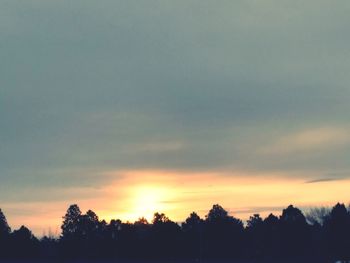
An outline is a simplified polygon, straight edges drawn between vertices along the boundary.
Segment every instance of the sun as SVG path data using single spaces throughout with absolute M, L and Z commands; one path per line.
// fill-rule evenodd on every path
M 148 185 L 140 185 L 142 186 L 137 186 L 131 189 L 131 193 L 130 206 L 129 210 L 127 214 L 128 220 L 136 220 L 141 217 L 145 217 L 149 221 L 151 221 L 155 212 L 162 212 L 168 209 L 167 202 L 168 197 L 169 199 L 169 192 L 165 187 Z

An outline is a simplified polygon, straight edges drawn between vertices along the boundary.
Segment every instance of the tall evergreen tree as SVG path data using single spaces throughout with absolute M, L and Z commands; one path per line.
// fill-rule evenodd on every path
M 0 210 L 0 257 L 2 258 L 6 257 L 9 253 L 9 238 L 11 230 L 8 224 L 5 216 L 1 209 Z
M 204 246 L 205 252 L 207 256 L 213 259 L 221 259 L 225 258 L 225 259 L 237 257 L 241 254 L 243 245 L 244 247 L 243 240 L 244 227 L 242 221 L 232 216 L 228 215 L 228 212 L 218 204 L 215 204 L 206 216 L 204 233 L 205 237 L 205 242 Z
M 10 234 L 11 230 L 7 222 L 7 220 L 4 214 L 0 208 L 0 239 L 2 238 L 6 238 Z
M 306 255 L 309 251 L 311 238 L 311 229 L 307 223 L 306 219 L 301 210 L 297 208 L 290 204 L 286 209 L 283 210 L 280 219 L 280 231 L 282 243 L 283 244 L 282 251 L 284 255 L 289 258 L 293 258 L 302 257 Z
M 350 260 L 350 247 L 349 243 L 350 231 L 350 216 L 344 204 L 337 203 L 332 209 L 329 218 L 325 221 L 324 226 L 326 234 L 326 239 L 328 244 L 328 248 L 330 251 L 330 253 L 334 260 Z
M 62 218 L 64 219 L 63 223 L 61 227 L 62 231 L 62 237 L 65 238 L 69 238 L 77 235 L 78 233 L 77 234 L 79 227 L 79 223 L 81 219 L 81 211 L 78 205 L 74 204 L 69 207 L 64 217 Z

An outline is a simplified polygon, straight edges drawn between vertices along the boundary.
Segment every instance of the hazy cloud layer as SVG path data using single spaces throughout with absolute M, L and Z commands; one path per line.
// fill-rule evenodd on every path
M 65 0 L 55 1 L 33 0 L 29 1 L 1 0 L 0 19 L 0 121 L 0 173 L 1 185 L 0 198 L 4 199 L 12 190 L 75 186 L 87 187 L 104 185 L 112 179 L 104 172 L 111 170 L 160 169 L 183 170 L 250 170 L 258 174 L 262 171 L 283 171 L 288 174 L 304 176 L 306 180 L 332 179 L 329 174 L 346 173 L 350 170 L 350 119 L 350 88 L 349 17 L 350 5 L 348 1 L 331 2 L 322 0 L 302 1 L 193 1 L 115 1 Z M 26 199 L 29 193 L 19 191 L 17 199 Z M 44 199 L 50 190 L 41 192 Z

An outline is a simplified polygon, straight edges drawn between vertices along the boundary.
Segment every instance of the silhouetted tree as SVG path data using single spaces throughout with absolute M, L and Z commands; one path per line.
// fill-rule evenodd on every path
M 95 212 L 91 211 L 93 210 L 88 210 L 86 214 L 80 216 L 79 221 L 77 225 L 77 229 L 78 231 L 84 239 L 88 239 L 90 240 L 94 239 L 98 239 L 100 235 L 100 224 L 99 219 Z
M 151 232 L 152 251 L 158 254 L 155 257 L 164 258 L 166 257 L 171 259 L 178 258 L 181 251 L 180 249 L 181 243 L 180 244 L 181 238 L 181 231 L 180 226 L 176 223 L 170 220 L 165 214 L 161 213 L 155 213 L 153 218 Z
M 152 223 L 154 224 L 152 225 L 156 225 L 166 223 L 171 221 L 164 213 L 160 213 L 156 212 L 154 215 Z
M 284 209 L 280 218 L 280 231 L 283 245 L 282 250 L 285 256 L 289 258 L 301 257 L 306 256 L 310 244 L 311 238 L 311 234 L 309 226 L 306 221 L 306 219 L 301 210 L 291 205 Z
M 139 218 L 136 222 L 135 220 L 134 225 L 146 226 L 150 225 L 149 224 L 148 220 L 144 217 Z
M 49 236 L 45 236 L 40 239 L 40 254 L 41 258 L 47 259 L 51 261 L 52 260 L 57 260 L 59 257 L 59 251 L 58 247 L 59 241 L 51 235 L 47 235 Z
M 263 220 L 258 214 L 251 215 L 244 229 L 242 221 L 232 216 L 222 207 L 218 204 L 214 205 L 203 221 L 194 211 L 180 226 L 162 213 L 155 213 L 151 224 L 143 217 L 133 223 L 128 222 L 124 223 L 120 220 L 112 220 L 108 225 L 105 220 L 100 221 L 96 213 L 89 209 L 84 215 L 77 205 L 71 205 L 63 218 L 62 227 L 62 234 L 58 240 L 53 237 L 44 237 L 39 241 L 28 228 L 23 226 L 11 233 L 5 217 L 0 209 L 0 222 L 1 260 L 35 261 L 40 259 L 46 262 L 52 260 L 62 261 L 67 260 L 89 260 L 93 259 L 111 261 L 150 260 L 164 261 L 181 260 L 185 261 L 232 262 L 242 261 L 257 262 L 327 262 L 350 259 L 350 214 L 344 205 L 337 203 L 330 212 L 322 208 L 312 210 L 307 220 L 301 210 L 291 205 L 284 209 L 279 218 L 271 214 Z
M 135 258 L 137 253 L 135 253 L 136 251 L 135 245 L 136 237 L 136 230 L 135 225 L 129 222 L 125 222 L 127 223 L 122 223 L 120 232 L 119 233 L 118 247 L 119 249 L 119 256 L 123 257 L 124 258 L 129 258 L 133 259 Z
M 142 259 L 144 258 L 148 258 L 150 254 L 149 252 L 150 250 L 150 245 L 148 241 L 151 229 L 151 225 L 146 218 L 142 217 L 138 219 L 138 220 L 134 222 L 135 234 L 135 245 L 134 247 L 137 252 L 138 258 Z
M 316 225 L 317 224 L 321 226 L 323 225 L 325 221 L 329 218 L 330 214 L 330 209 L 326 207 L 314 207 L 316 208 L 311 208 L 306 215 L 307 222 L 312 225 Z
M 228 213 L 225 209 L 218 204 L 215 204 L 209 212 L 206 217 L 206 221 L 209 222 L 218 222 L 225 221 L 229 218 Z
M 7 222 L 7 220 L 1 209 L 0 210 L 0 258 L 3 258 L 8 256 L 9 249 L 9 245 L 8 243 L 11 230 Z
M 330 214 L 330 209 L 326 207 L 316 207 L 310 209 L 306 214 L 307 221 L 310 225 L 311 233 L 311 239 L 309 249 L 310 253 L 316 256 L 320 258 L 318 259 L 323 259 L 328 257 L 327 252 L 328 248 L 326 238 L 327 240 L 326 234 L 324 230 L 324 223 L 329 220 Z
M 277 258 L 281 257 L 281 247 L 282 243 L 281 240 L 281 236 L 280 223 L 278 217 L 274 215 L 271 213 L 265 218 L 263 222 L 264 224 L 263 251 L 264 257 L 269 258 Z
M 101 244 L 103 244 L 103 237 L 102 226 L 96 213 L 89 209 L 84 215 L 80 215 L 78 220 L 76 233 L 78 233 L 80 240 L 81 247 L 85 251 L 85 255 L 89 258 L 94 258 L 101 254 L 102 250 Z
M 120 245 L 122 241 L 121 238 L 121 234 L 122 224 L 121 220 L 117 219 L 118 220 L 112 219 L 109 224 L 106 225 L 106 228 L 104 232 L 104 236 L 106 241 L 106 252 L 107 256 L 114 258 L 118 256 L 120 249 Z
M 64 217 L 62 218 L 64 219 L 63 223 L 61 227 L 62 231 L 62 237 L 63 239 L 76 238 L 79 228 L 79 223 L 81 219 L 81 211 L 78 205 L 74 204 L 69 207 Z
M 296 208 L 292 205 L 289 205 L 287 208 L 282 211 L 282 214 L 280 218 L 282 222 L 286 222 L 284 223 L 295 225 L 293 224 L 300 225 L 304 225 L 306 224 L 306 220 L 304 215 L 303 214 L 300 209 Z
M 112 240 L 118 240 L 119 238 L 119 233 L 121 230 L 122 225 L 122 221 L 118 219 L 119 220 L 116 220 L 112 219 L 107 227 L 109 235 Z
M 184 254 L 192 259 L 200 260 L 203 256 L 203 233 L 204 221 L 199 217 L 197 213 L 193 212 L 192 212 L 182 225 L 183 237 L 184 250 Z
M 262 218 L 261 218 L 259 214 L 253 214 L 255 215 L 251 216 L 247 222 L 246 232 L 247 234 L 247 251 L 251 257 L 259 259 L 263 257 L 264 241 L 265 234 L 264 227 L 264 222 Z
M 324 224 L 325 233 L 329 251 L 330 256 L 335 260 L 350 260 L 350 217 L 348 212 L 344 204 L 337 203 L 332 209 L 330 215 L 327 219 Z
M 69 207 L 64 217 L 63 218 L 63 222 L 61 227 L 62 231 L 61 240 L 61 247 L 64 257 L 75 258 L 80 256 L 83 252 L 83 248 L 81 242 L 82 234 L 80 231 L 80 226 L 79 226 L 81 219 L 81 211 L 78 205 L 74 204 Z
M 243 222 L 240 220 L 228 215 L 228 212 L 219 205 L 215 204 L 211 209 L 206 217 L 205 224 L 205 249 L 206 255 L 210 258 L 234 258 L 239 257 L 242 253 L 244 245 L 245 240 L 243 235 L 244 231 Z
M 27 227 L 23 226 L 22 226 L 17 230 L 13 231 L 11 235 L 11 243 L 12 253 L 14 253 L 15 257 L 18 258 L 29 259 L 40 256 L 39 255 L 39 242 L 37 239 Z
M 8 238 L 9 234 L 10 234 L 11 230 L 7 222 L 7 220 L 1 209 L 0 210 L 0 239 L 4 238 Z

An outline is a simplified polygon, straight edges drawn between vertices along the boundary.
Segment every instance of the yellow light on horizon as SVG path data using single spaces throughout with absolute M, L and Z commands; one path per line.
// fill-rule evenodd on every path
M 279 213 L 282 207 L 286 207 L 290 204 L 302 207 L 333 204 L 338 200 L 346 202 L 348 195 L 344 188 L 348 187 L 350 180 L 308 184 L 300 177 L 293 178 L 292 174 L 264 173 L 235 172 L 230 174 L 210 172 L 195 172 L 148 170 L 138 170 L 134 171 L 125 171 L 119 174 L 124 175 L 123 180 L 116 181 L 114 188 L 127 190 L 121 195 L 124 201 L 122 206 L 117 203 L 113 205 L 116 209 L 118 218 L 132 222 L 143 216 L 150 222 L 155 212 L 163 212 L 173 220 L 178 221 L 184 220 L 193 210 L 204 217 L 214 203 L 219 203 L 229 210 L 235 216 L 245 219 L 256 210 L 264 215 L 271 212 Z
M 84 198 L 78 202 L 83 213 L 89 209 L 94 210 L 100 217 L 108 222 L 112 219 L 133 222 L 143 216 L 150 222 L 155 212 L 165 213 L 171 220 L 182 222 L 194 211 L 204 218 L 213 204 L 218 203 L 228 210 L 232 215 L 244 220 L 254 213 L 260 213 L 263 217 L 272 212 L 279 215 L 281 210 L 291 204 L 301 208 L 305 208 L 322 205 L 331 206 L 338 202 L 348 202 L 350 198 L 348 190 L 350 186 L 350 180 L 346 179 L 339 181 L 329 181 L 314 183 L 306 183 L 304 177 L 295 177 L 291 174 L 280 174 L 237 171 L 232 173 L 196 172 L 145 170 L 119 172 L 115 174 L 111 173 L 111 177 L 115 176 L 116 180 L 112 180 L 109 184 L 101 188 L 88 188 L 79 192 Z M 16 227 L 24 224 L 34 230 L 36 234 L 42 234 L 44 228 L 59 229 L 65 210 L 69 204 L 77 202 L 76 198 L 54 203 L 12 203 L 2 207 L 7 208 L 27 209 L 33 213 L 15 217 L 9 216 L 9 222 Z
M 164 188 L 150 185 L 141 185 L 134 187 L 131 191 L 131 201 L 130 208 L 126 215 L 125 215 L 128 220 L 136 220 L 141 217 L 145 217 L 149 221 L 151 221 L 154 213 L 158 211 L 162 211 L 165 207 L 164 202 L 168 196 L 167 192 Z

